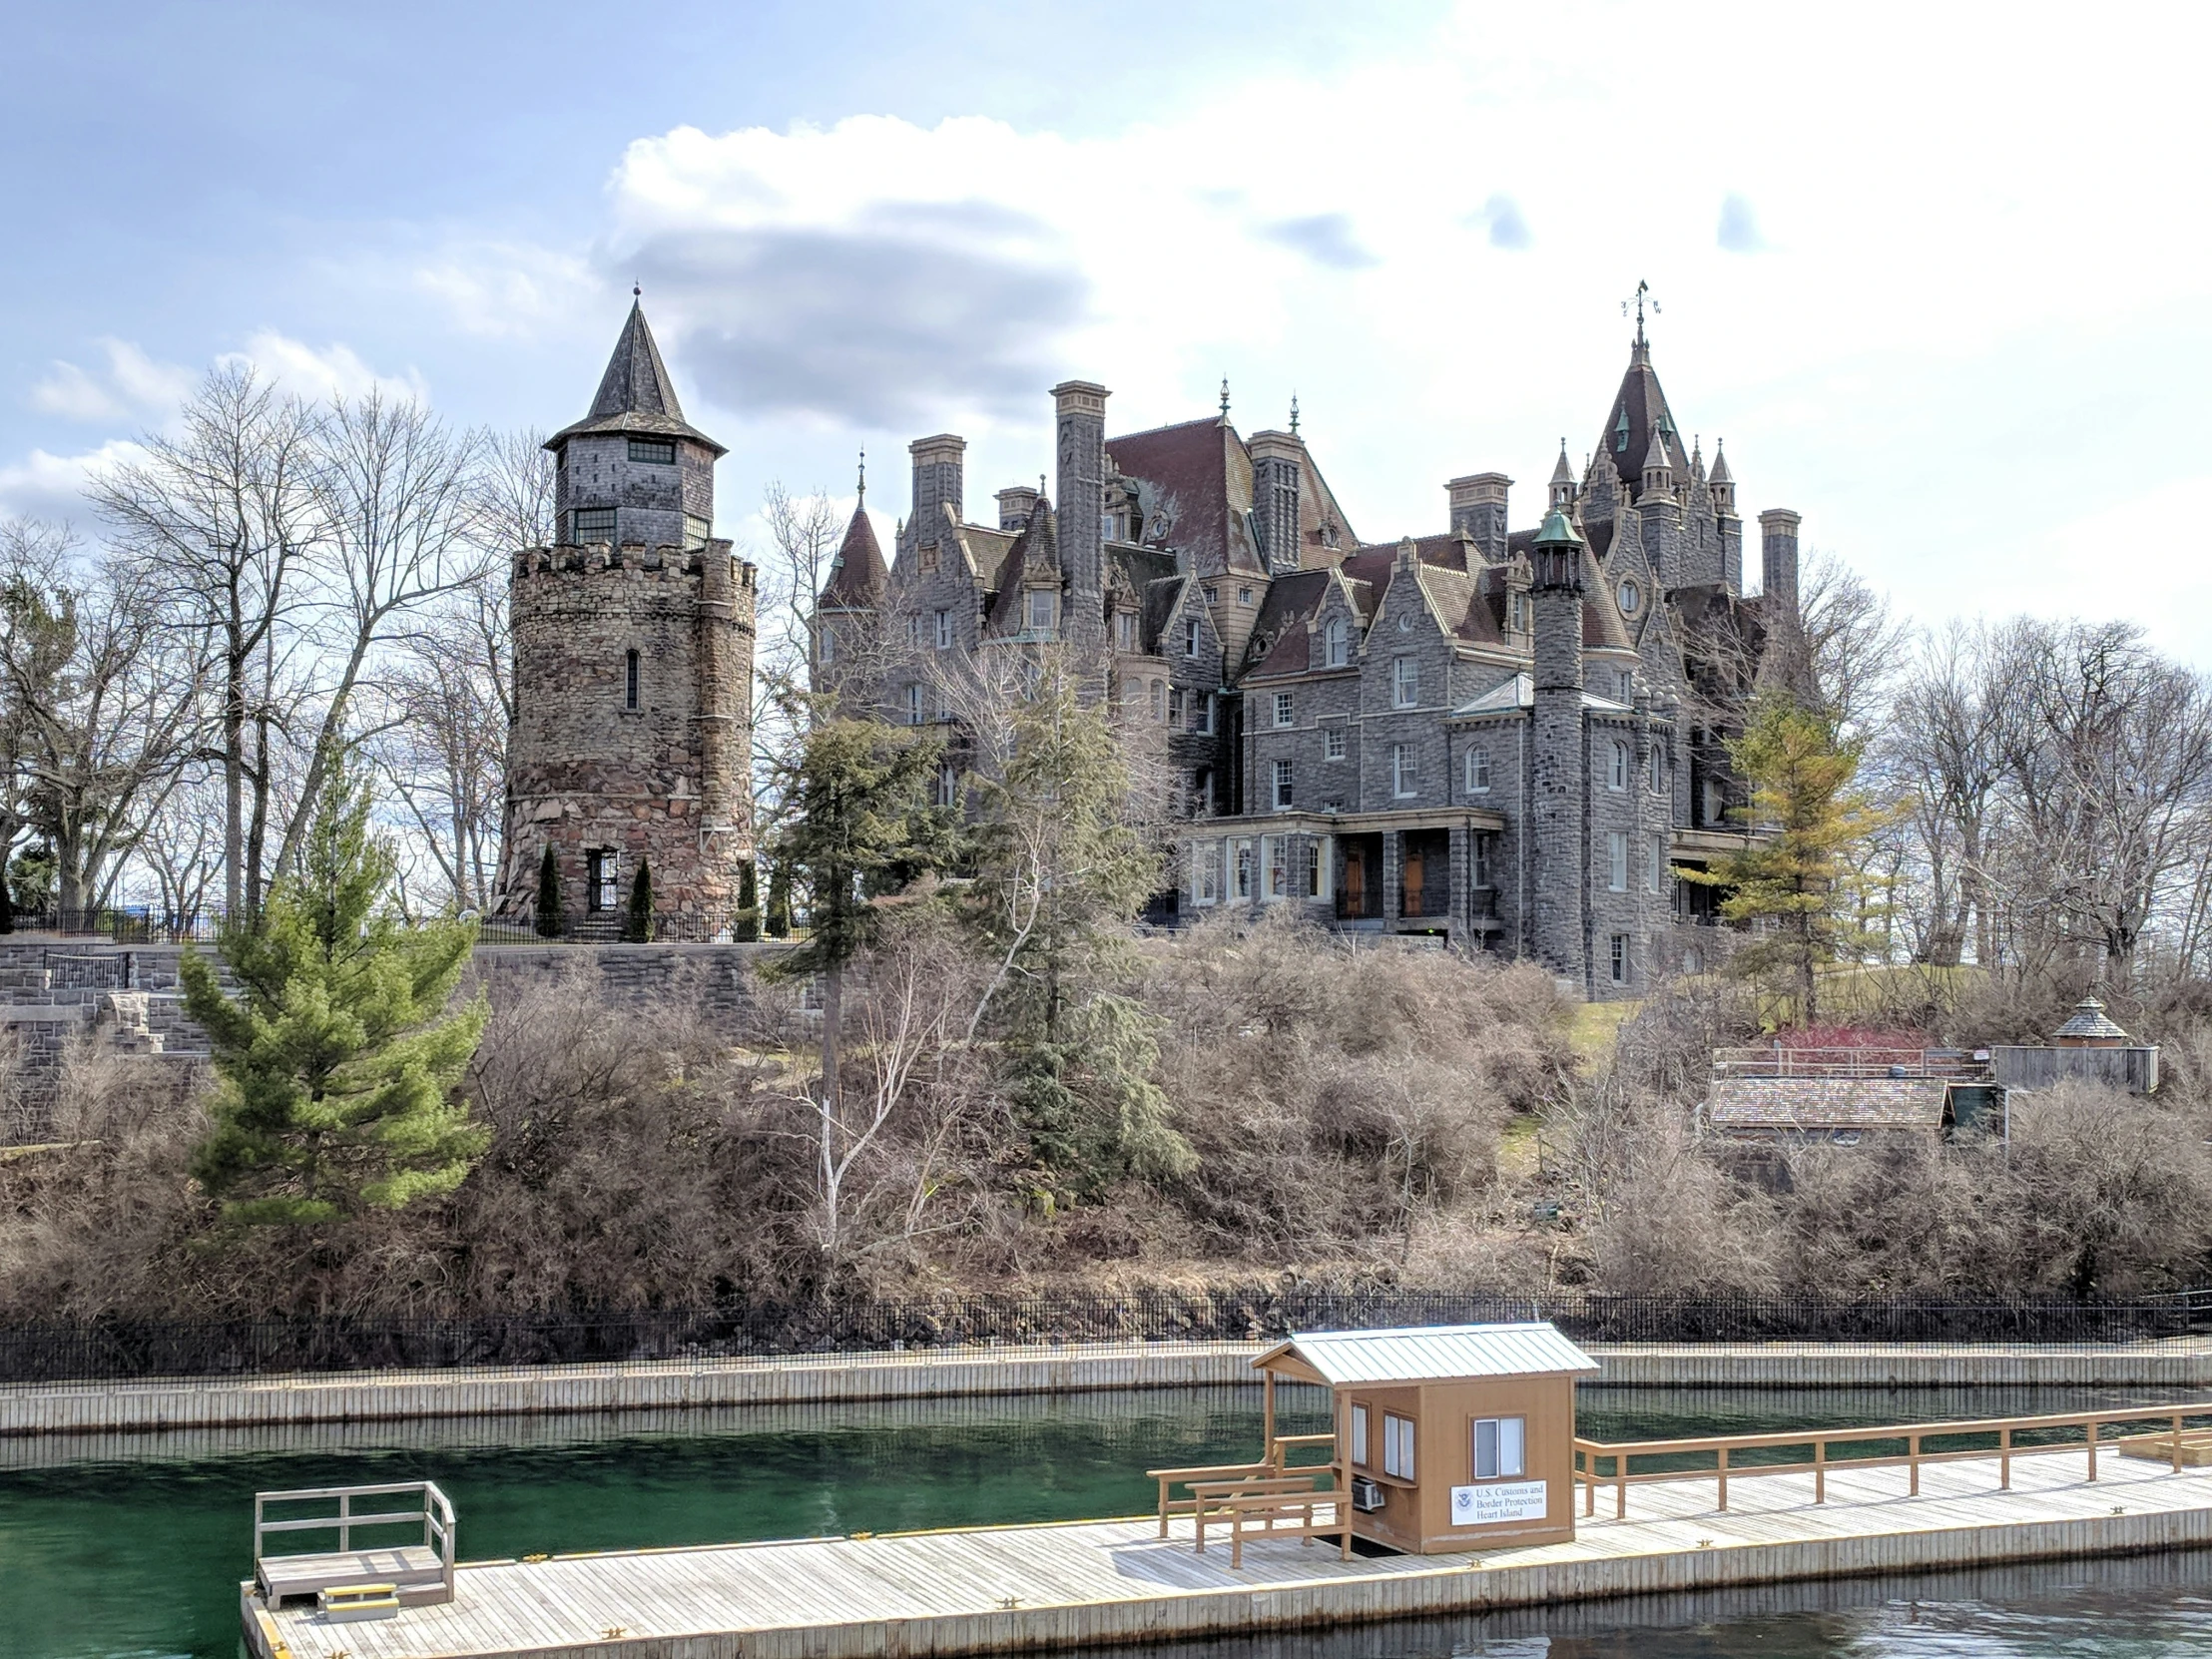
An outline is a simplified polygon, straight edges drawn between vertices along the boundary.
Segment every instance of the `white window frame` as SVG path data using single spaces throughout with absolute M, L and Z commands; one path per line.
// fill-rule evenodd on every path
M 1351 1462 L 1356 1466 L 1367 1467 L 1370 1459 L 1369 1432 L 1369 1408 L 1365 1402 L 1354 1402 L 1350 1408 L 1350 1422 L 1349 1429 Z
M 938 609 L 933 614 L 935 648 L 939 650 L 951 649 L 953 642 L 952 614 L 949 609 Z
M 1295 698 L 1293 693 L 1288 691 L 1280 691 L 1274 694 L 1274 725 L 1278 728 L 1287 728 L 1295 726 Z
M 1632 753 L 1626 741 L 1617 739 L 1612 742 L 1610 766 L 1608 776 L 1608 790 L 1621 793 L 1627 789 L 1629 776 L 1632 769 Z
M 1347 730 L 1341 726 L 1332 726 L 1325 729 L 1325 760 L 1338 761 L 1347 758 Z
M 1523 1478 L 1526 1472 L 1526 1447 L 1525 1418 L 1520 1416 L 1471 1419 L 1469 1441 L 1471 1478 L 1475 1481 Z
M 1200 693 L 1194 714 L 1196 722 L 1191 730 L 1200 735 L 1213 735 L 1215 728 L 1215 694 L 1211 692 Z
M 1254 896 L 1255 876 L 1254 862 L 1255 850 L 1253 839 L 1246 837 L 1240 837 L 1229 842 L 1230 853 L 1229 889 L 1232 899 L 1249 900 Z
M 918 726 L 924 724 L 923 687 L 917 682 L 908 684 L 906 689 L 907 721 L 908 726 Z
M 1419 692 L 1419 665 L 1417 659 L 1409 656 L 1400 656 L 1393 659 L 1392 682 L 1392 703 L 1394 708 L 1407 709 L 1417 707 Z
M 1326 667 L 1334 669 L 1348 666 L 1349 648 L 1347 620 L 1340 616 L 1329 619 L 1324 628 L 1324 659 Z
M 1385 1409 L 1383 1416 L 1383 1449 L 1382 1470 L 1387 1475 L 1409 1482 L 1417 1481 L 1417 1454 L 1414 1419 Z
M 1616 985 L 1629 984 L 1632 971 L 1632 960 L 1630 952 L 1630 940 L 1628 934 L 1613 934 L 1610 941 L 1610 982 Z
M 1193 843 L 1191 858 L 1191 878 L 1194 901 L 1199 906 L 1213 906 L 1219 902 L 1220 894 L 1222 843 L 1217 840 L 1202 840 Z
M 1625 704 L 1632 704 L 1635 696 L 1635 678 L 1633 670 L 1622 670 L 1618 676 L 1619 700 Z
M 1466 751 L 1464 762 L 1464 792 L 1470 796 L 1488 794 L 1491 788 L 1491 768 L 1486 749 L 1476 744 Z
M 1185 722 L 1186 694 L 1184 689 L 1171 684 L 1168 691 L 1168 722 L 1171 727 L 1180 728 Z
M 1242 606 L 1251 606 L 1254 602 L 1254 589 L 1248 586 L 1240 586 L 1237 593 L 1237 603 Z
M 1027 596 L 1027 626 L 1032 631 L 1044 631 L 1054 628 L 1056 596 L 1050 589 L 1031 589 Z
M 1289 759 L 1278 759 L 1273 762 L 1273 795 L 1274 807 L 1278 810 L 1290 809 L 1293 805 L 1295 771 L 1293 761 Z
M 1402 799 L 1413 797 L 1418 793 L 1417 761 L 1414 756 L 1414 746 L 1406 743 L 1393 744 L 1391 758 L 1393 798 Z
M 1185 626 L 1185 656 L 1194 659 L 1201 655 L 1202 635 L 1202 624 L 1198 618 L 1187 618 Z
M 1619 830 L 1607 832 L 1607 843 L 1609 874 L 1608 889 L 1616 892 L 1628 890 L 1628 833 Z

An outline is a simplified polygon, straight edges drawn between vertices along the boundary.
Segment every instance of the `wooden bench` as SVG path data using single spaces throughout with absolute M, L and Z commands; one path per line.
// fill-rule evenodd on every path
M 1319 1536 L 1339 1539 L 1341 1558 L 1348 1559 L 1352 1553 L 1353 1512 L 1349 1493 L 1311 1488 L 1302 1493 L 1286 1491 L 1252 1492 L 1222 1499 L 1222 1505 L 1228 1512 L 1231 1537 L 1231 1570 L 1241 1569 L 1242 1545 L 1249 1530 L 1270 1537 L 1297 1537 L 1307 1547 Z M 1334 1512 L 1327 1522 L 1320 1520 L 1318 1512 L 1325 1507 Z

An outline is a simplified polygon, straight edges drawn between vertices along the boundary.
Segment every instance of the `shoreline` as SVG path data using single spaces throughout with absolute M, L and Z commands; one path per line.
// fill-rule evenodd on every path
M 1249 1343 L 1129 1343 L 439 1370 L 0 1385 L 0 1437 L 353 1422 L 1255 1385 L 1250 1361 L 1265 1345 Z M 2212 1386 L 2212 1339 L 2185 1338 L 2121 1345 L 1780 1343 L 1691 1345 L 1590 1345 L 1607 1386 L 1752 1388 L 2009 1386 Z

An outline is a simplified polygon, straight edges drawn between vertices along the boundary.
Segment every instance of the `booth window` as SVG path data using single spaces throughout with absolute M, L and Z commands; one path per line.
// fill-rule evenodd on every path
M 1472 1420 L 1472 1477 L 1477 1480 L 1517 1477 L 1525 1474 L 1524 1437 L 1525 1418 L 1516 1416 Z
M 1351 1462 L 1358 1466 L 1366 1466 L 1369 1461 L 1369 1418 L 1368 1407 L 1361 1403 L 1355 1403 L 1351 1406 L 1350 1421 Z
M 1383 1470 L 1385 1474 L 1407 1480 L 1415 1479 L 1414 1440 L 1414 1419 L 1386 1412 L 1383 1416 Z

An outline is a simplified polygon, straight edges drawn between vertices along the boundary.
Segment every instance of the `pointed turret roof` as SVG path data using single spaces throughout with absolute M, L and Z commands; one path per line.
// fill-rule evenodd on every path
M 1672 470 L 1675 463 L 1660 432 L 1655 429 L 1642 463 L 1642 472 L 1657 469 Z
M 824 610 L 852 610 L 871 609 L 878 605 L 887 587 L 888 573 L 864 505 L 856 506 L 839 549 L 832 561 L 830 576 L 822 593 L 820 603 Z
M 1652 366 L 1648 343 L 1639 337 L 1632 347 L 1631 360 L 1600 434 L 1599 451 L 1612 461 L 1621 474 L 1632 500 L 1640 493 L 1641 466 L 1632 467 L 1633 457 L 1648 457 L 1655 443 L 1661 445 L 1668 466 L 1686 471 L 1688 455 L 1680 443 L 1679 432 Z
M 1562 437 L 1560 454 L 1549 481 L 1552 485 L 1567 484 L 1572 485 L 1575 481 L 1575 475 L 1570 465 L 1565 441 Z
M 711 448 L 718 457 L 727 450 L 686 421 L 670 377 L 642 309 L 642 299 L 635 298 L 587 416 L 554 434 L 545 446 L 551 450 L 575 435 L 587 433 L 624 433 L 687 438 Z
M 1709 482 L 1716 484 L 1733 483 L 1733 475 L 1725 459 L 1724 440 L 1716 439 L 1716 453 L 1709 476 Z

